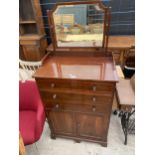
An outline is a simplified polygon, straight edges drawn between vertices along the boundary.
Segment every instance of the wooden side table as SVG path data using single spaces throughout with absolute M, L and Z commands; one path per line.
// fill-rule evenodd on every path
M 118 64 L 122 66 L 124 62 L 124 56 L 126 52 L 127 51 L 129 50 L 131 46 L 135 46 L 135 36 L 131 35 L 132 36 L 109 36 L 108 48 L 108 52 L 112 52 L 114 59 L 116 64 L 118 65 Z
M 121 117 L 121 123 L 122 127 L 125 137 L 124 145 L 125 144 L 126 146 L 127 142 L 127 136 L 129 132 L 133 133 L 134 129 L 133 131 L 134 128 L 135 120 L 131 120 L 131 117 L 134 115 L 135 111 L 134 105 L 129 105 L 119 102 L 117 91 L 116 92 L 116 97 L 117 103 L 119 103 L 118 105 L 118 109 L 120 110 L 119 116 Z M 120 80 L 121 82 L 121 80 L 125 80 L 124 77 L 124 75 L 120 66 L 118 65 L 116 65 L 116 69 L 118 76 Z M 113 110 L 115 111 L 112 113 L 117 114 L 117 110 Z
M 120 79 L 119 83 L 117 83 L 116 88 L 116 95 L 120 111 L 119 115 L 121 118 L 121 123 L 122 127 L 125 137 L 124 145 L 125 144 L 126 146 L 127 142 L 127 136 L 129 132 L 133 133 L 135 126 L 135 122 L 134 118 L 131 122 L 131 116 L 134 116 L 135 111 L 134 90 L 131 84 L 134 81 L 131 81 L 135 79 L 134 78 L 133 76 L 132 79 L 128 80 L 129 79 Z

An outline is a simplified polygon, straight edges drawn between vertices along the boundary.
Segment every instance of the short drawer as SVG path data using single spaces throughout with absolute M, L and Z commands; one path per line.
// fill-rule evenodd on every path
M 109 104 L 109 106 L 105 105 L 89 105 L 81 104 L 77 105 L 73 104 L 69 104 L 55 103 L 50 104 L 52 105 L 46 106 L 46 108 L 47 110 L 60 111 L 58 110 L 62 111 L 66 111 L 81 112 L 85 113 L 98 114 L 104 114 L 110 111 L 111 107 Z
M 112 97 L 109 93 L 109 95 L 106 94 L 106 95 L 103 94 L 102 96 L 94 95 L 95 96 L 89 95 L 81 95 L 73 94 L 57 93 L 41 92 L 41 95 L 44 102 L 51 103 L 49 102 L 54 103 L 58 103 L 56 102 L 67 104 L 65 103 L 74 104 L 82 104 L 80 103 L 85 104 L 107 104 L 111 103 L 112 99 Z
M 110 82 L 92 82 L 86 81 L 70 80 L 66 80 L 66 79 L 64 80 L 60 79 L 62 80 L 56 79 L 37 79 L 37 83 L 40 89 L 68 89 L 72 90 L 70 89 L 83 90 L 87 90 L 95 92 L 102 91 L 112 92 L 114 88 L 114 83 Z

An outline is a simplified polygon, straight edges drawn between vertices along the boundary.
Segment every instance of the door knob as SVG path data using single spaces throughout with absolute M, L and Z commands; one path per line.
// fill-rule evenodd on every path
M 96 102 L 96 97 L 93 97 L 93 102 Z
M 55 86 L 55 84 L 53 82 L 51 85 L 51 88 L 54 88 Z
M 92 111 L 95 112 L 96 111 L 96 107 L 94 106 L 92 106 Z
M 55 104 L 57 105 L 54 107 L 59 108 L 59 104 Z
M 93 86 L 93 91 L 96 91 L 96 86 Z
M 57 95 L 55 93 L 53 96 L 53 99 L 56 99 Z

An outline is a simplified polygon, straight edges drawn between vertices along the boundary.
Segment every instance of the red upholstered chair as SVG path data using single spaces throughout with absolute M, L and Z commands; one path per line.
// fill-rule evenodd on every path
M 42 133 L 45 121 L 45 115 L 43 106 L 39 93 L 37 86 L 35 81 L 29 81 L 21 82 L 20 80 L 19 85 L 19 129 L 23 139 L 25 145 L 31 144 L 37 141 L 40 137 Z

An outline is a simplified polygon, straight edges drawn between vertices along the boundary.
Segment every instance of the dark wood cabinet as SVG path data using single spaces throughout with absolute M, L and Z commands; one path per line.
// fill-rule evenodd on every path
M 20 0 L 19 3 L 19 8 L 20 16 L 19 27 L 20 35 L 19 40 L 22 50 L 19 51 L 23 53 L 19 55 L 24 55 L 24 57 L 22 57 L 22 60 L 33 61 L 38 61 L 42 59 L 45 54 L 47 43 L 45 36 L 44 28 L 42 18 L 41 9 L 39 4 L 39 0 Z
M 48 47 L 47 51 L 51 51 L 51 55 L 44 62 L 42 67 L 39 68 L 34 75 L 36 81 L 42 98 L 51 131 L 51 137 L 53 138 L 60 137 L 73 139 L 78 142 L 82 140 L 99 143 L 104 146 L 107 146 L 107 138 L 113 99 L 116 83 L 118 80 L 115 67 L 113 60 L 112 55 L 107 53 L 108 36 L 110 19 L 109 12 L 110 14 L 109 8 L 103 5 L 101 1 L 79 1 L 75 2 L 58 3 L 52 10 L 47 10 L 50 32 L 53 44 Z M 70 22 L 70 16 L 65 16 L 61 14 L 62 8 L 66 10 L 74 9 L 80 6 L 79 5 L 87 10 L 86 7 L 95 6 L 94 9 L 101 10 L 98 12 L 103 14 L 103 20 L 99 23 L 94 22 L 93 25 L 87 23 L 80 25 L 80 23 L 76 24 L 77 23 L 76 19 Z M 68 28 L 63 26 L 69 24 Z M 80 32 L 77 32 L 77 28 L 79 30 L 80 27 Z M 67 21 L 67 24 L 61 24 Z M 86 17 L 87 13 L 83 16 Z M 73 18 L 75 15 L 73 12 Z
M 117 78 L 116 71 L 113 62 L 112 57 L 89 57 L 89 59 L 82 57 L 53 57 L 51 56 L 45 61 L 43 66 L 37 70 L 34 76 L 36 80 L 45 108 L 46 113 L 49 123 L 51 130 L 51 138 L 60 137 L 70 138 L 78 141 L 83 140 L 95 142 L 102 144 L 103 146 L 107 146 L 107 138 L 110 118 L 112 106 L 113 97 L 115 89 L 115 85 L 118 79 Z M 85 68 L 80 70 L 79 71 L 79 67 Z M 81 78 L 76 78 L 79 76 Z M 87 74 L 84 73 L 87 71 Z
M 20 37 L 20 46 L 21 44 L 23 54 L 25 59 L 22 60 L 33 61 L 38 61 L 42 59 L 44 57 L 47 45 L 47 42 L 45 38 L 44 37 L 44 36 L 37 36 L 31 39 L 30 37 Z

